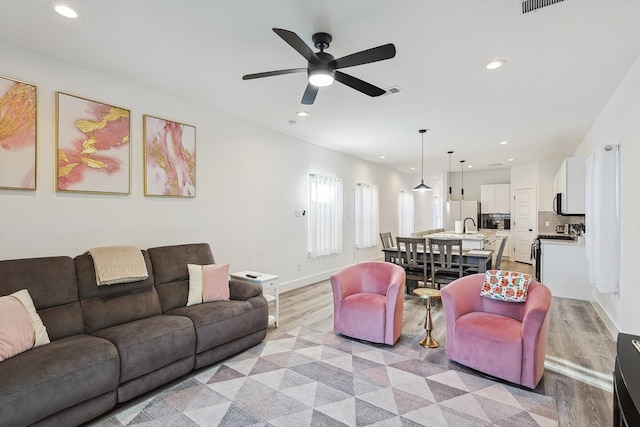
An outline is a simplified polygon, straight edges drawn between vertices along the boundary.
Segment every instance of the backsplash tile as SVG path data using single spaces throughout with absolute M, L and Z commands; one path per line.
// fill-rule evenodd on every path
M 555 214 L 553 211 L 538 211 L 538 234 L 552 234 L 556 233 L 556 225 L 567 224 L 585 223 L 585 216 L 563 216 Z M 544 225 L 548 220 L 549 226 Z

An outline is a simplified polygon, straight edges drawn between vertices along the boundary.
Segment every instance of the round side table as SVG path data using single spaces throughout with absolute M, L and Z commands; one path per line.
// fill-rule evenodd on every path
M 426 308 L 426 315 L 425 324 L 426 336 L 420 341 L 420 345 L 427 348 L 435 348 L 439 347 L 439 343 L 431 337 L 431 333 L 433 326 L 431 316 L 431 299 L 441 299 L 441 294 L 440 290 L 427 288 L 417 288 L 413 290 L 413 295 L 417 296 L 425 300 Z

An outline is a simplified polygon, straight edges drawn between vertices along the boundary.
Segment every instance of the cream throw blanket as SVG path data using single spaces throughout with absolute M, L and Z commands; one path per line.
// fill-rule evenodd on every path
M 131 246 L 112 246 L 110 247 L 104 247 L 92 248 L 88 252 L 93 258 L 96 274 L 97 286 L 110 285 L 120 283 L 126 283 L 148 279 L 148 273 L 143 255 L 138 248 Z

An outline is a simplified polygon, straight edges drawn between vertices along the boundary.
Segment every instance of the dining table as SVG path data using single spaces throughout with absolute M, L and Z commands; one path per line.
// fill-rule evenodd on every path
M 492 268 L 493 250 L 485 249 L 462 249 L 462 261 L 464 268 L 472 267 L 476 267 L 479 273 L 483 273 Z M 399 256 L 397 247 L 389 247 L 383 249 L 384 256 L 386 262 L 393 262 L 393 259 Z M 452 255 L 454 263 L 459 263 L 461 258 L 460 254 L 454 252 Z M 439 256 L 439 253 L 435 253 L 436 260 Z M 427 248 L 427 255 L 429 255 L 429 248 Z M 424 253 L 420 252 L 419 255 Z

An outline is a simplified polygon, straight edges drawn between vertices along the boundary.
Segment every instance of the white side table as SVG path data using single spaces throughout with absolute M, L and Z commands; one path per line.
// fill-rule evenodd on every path
M 263 294 L 267 301 L 275 303 L 275 315 L 269 315 L 269 324 L 274 323 L 276 328 L 278 327 L 279 317 L 279 305 L 278 280 L 279 276 L 270 274 L 250 271 L 241 271 L 239 272 L 231 273 L 230 276 L 235 279 L 260 285 L 263 287 Z

